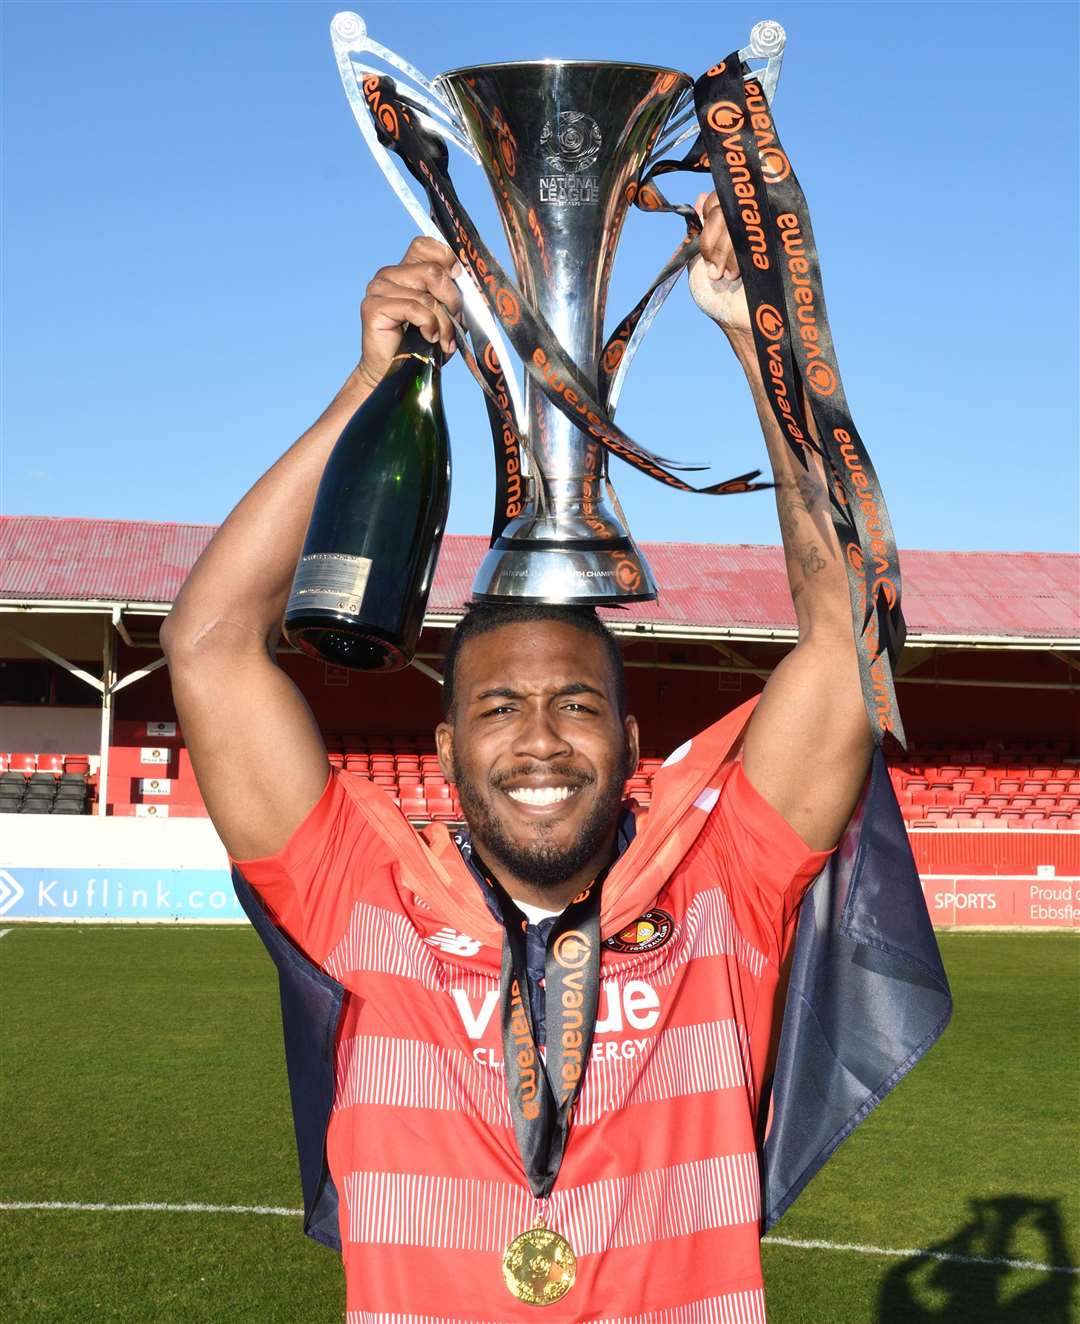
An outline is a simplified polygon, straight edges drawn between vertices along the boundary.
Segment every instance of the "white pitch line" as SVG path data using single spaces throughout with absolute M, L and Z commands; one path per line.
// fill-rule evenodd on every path
M 992 1257 L 966 1256 L 953 1253 L 913 1248 L 891 1248 L 868 1245 L 832 1242 L 821 1240 L 801 1240 L 767 1235 L 762 1244 L 807 1249 L 847 1252 L 896 1258 L 920 1258 L 938 1261 L 977 1265 L 999 1266 L 1053 1273 L 1080 1274 L 1080 1268 L 1072 1266 L 1056 1266 L 1034 1261 Z
M 1072 1266 L 1057 1266 L 1034 1261 L 991 1257 L 967 1256 L 952 1253 L 914 1248 L 894 1248 L 819 1240 L 804 1240 L 767 1235 L 762 1244 L 802 1249 L 834 1251 L 897 1258 L 920 1258 L 938 1261 L 977 1265 L 999 1266 L 1051 1273 L 1080 1274 L 1080 1268 Z M 303 1209 L 287 1207 L 146 1202 L 113 1204 L 108 1203 L 46 1202 L 0 1202 L 0 1211 L 147 1212 L 235 1214 L 247 1214 L 298 1217 L 303 1215 Z
M 0 939 L 8 935 L 12 930 L 10 929 L 6 929 L 0 930 Z

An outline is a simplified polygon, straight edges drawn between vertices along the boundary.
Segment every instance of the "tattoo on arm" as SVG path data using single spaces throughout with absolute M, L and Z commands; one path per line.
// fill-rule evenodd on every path
M 804 574 L 813 574 L 825 568 L 827 563 L 821 556 L 816 544 L 806 544 L 801 547 L 797 546 L 793 548 L 794 554 L 798 560 Z
M 794 547 L 794 540 L 798 536 L 801 516 L 808 516 L 821 536 L 821 542 L 830 558 L 836 554 L 832 545 L 831 522 L 827 509 L 828 497 L 824 484 L 816 474 L 800 471 L 788 482 L 781 484 L 778 494 L 778 513 L 784 544 L 790 547 L 807 574 L 824 568 L 825 562 L 819 550 L 819 544 L 807 544 L 800 548 Z

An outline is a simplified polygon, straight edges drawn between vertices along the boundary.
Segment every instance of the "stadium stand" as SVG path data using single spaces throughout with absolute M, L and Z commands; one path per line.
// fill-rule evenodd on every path
M 213 529 L 206 526 L 8 516 L 0 518 L 0 813 L 180 818 L 206 815 L 172 704 L 156 638 L 161 619 Z M 891 750 L 891 773 L 908 827 L 915 833 L 1066 832 L 1080 830 L 1080 629 L 1076 592 L 1078 557 L 1057 554 L 915 553 L 903 554 L 909 642 L 898 682 L 910 742 L 907 751 Z M 632 705 L 654 743 L 627 786 L 646 805 L 661 753 L 757 691 L 796 638 L 780 548 L 668 543 L 645 548 L 663 590 L 660 601 L 606 614 L 624 646 Z M 439 771 L 431 736 L 439 714 L 436 686 L 415 670 L 369 681 L 282 650 L 279 660 L 303 691 L 323 728 L 333 764 L 382 786 L 415 822 L 458 819 L 461 805 Z M 448 630 L 460 616 L 485 539 L 447 536 L 421 642 L 426 665 L 438 667 Z M 377 685 L 379 730 L 370 726 L 370 695 Z
M 890 774 L 906 822 L 913 828 L 1028 828 L 1037 824 L 1047 829 L 1080 830 L 1080 757 L 1064 740 L 1032 748 L 1019 746 L 991 749 L 909 750 L 903 758 L 890 762 Z M 424 746 L 415 736 L 355 733 L 329 736 L 330 765 L 378 784 L 416 823 L 460 820 L 460 804 L 455 789 L 443 778 L 433 746 Z M 199 817 L 207 815 L 181 734 L 175 724 L 170 744 L 111 746 L 108 812 L 116 816 Z M 86 756 L 0 752 L 0 813 L 90 813 L 96 803 L 97 779 Z M 627 793 L 646 807 L 651 799 L 651 780 L 663 761 L 657 754 L 644 755 L 627 785 Z M 144 728 L 164 725 L 158 722 L 132 724 Z
M 88 811 L 91 780 L 89 773 L 90 759 L 84 756 L 68 756 L 52 753 L 0 753 L 0 813 L 81 814 Z

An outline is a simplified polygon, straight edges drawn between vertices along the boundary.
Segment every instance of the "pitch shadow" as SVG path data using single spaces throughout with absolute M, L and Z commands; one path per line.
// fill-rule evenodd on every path
M 1023 1273 L 1024 1287 L 1016 1286 L 1021 1272 L 1005 1264 L 972 1264 L 932 1260 L 919 1256 L 898 1263 L 884 1277 L 878 1302 L 877 1324 L 1047 1324 L 1074 1324 L 1073 1304 L 1077 1276 L 1063 1273 L 1042 1273 L 1032 1286 L 1030 1273 Z M 1043 1249 L 1035 1258 L 1045 1264 L 1063 1266 L 1072 1264 L 1058 1201 L 1006 1196 L 970 1201 L 971 1217 L 951 1238 L 927 1248 L 934 1253 L 992 1259 L 1028 1259 L 1032 1256 L 1015 1251 L 1015 1236 L 1020 1227 L 1033 1227 L 1041 1234 Z

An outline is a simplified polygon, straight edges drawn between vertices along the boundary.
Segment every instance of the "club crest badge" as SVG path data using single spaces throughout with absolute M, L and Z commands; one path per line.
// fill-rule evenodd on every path
M 604 948 L 623 954 L 638 954 L 653 951 L 668 941 L 674 931 L 674 921 L 668 913 L 659 909 L 654 909 L 645 913 L 617 934 L 606 940 L 603 944 Z

